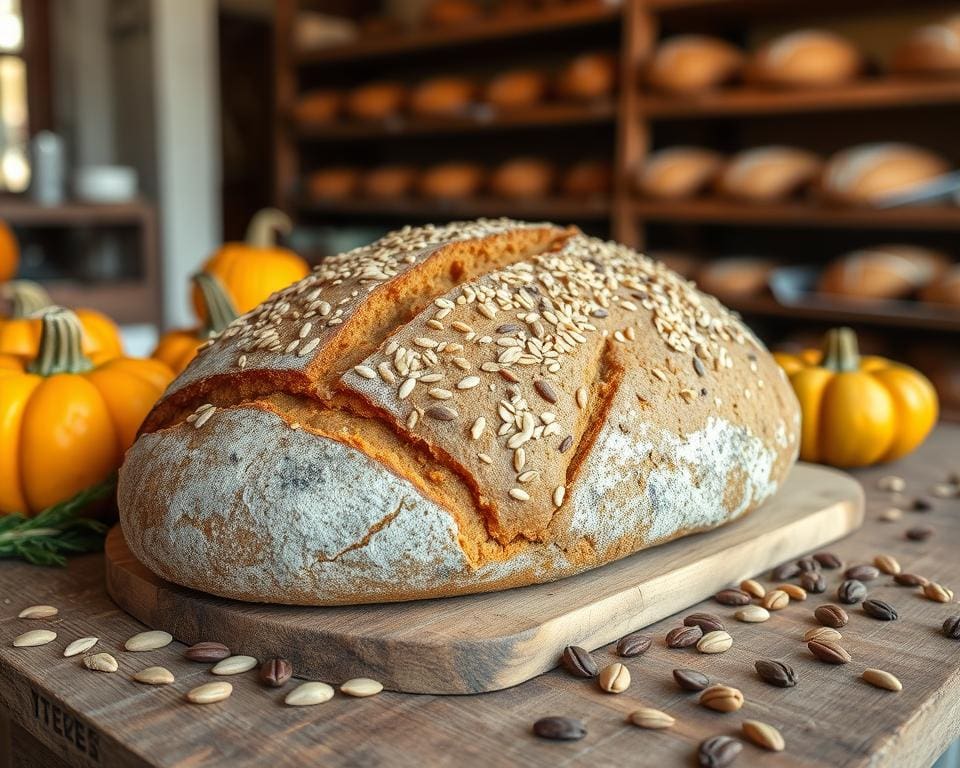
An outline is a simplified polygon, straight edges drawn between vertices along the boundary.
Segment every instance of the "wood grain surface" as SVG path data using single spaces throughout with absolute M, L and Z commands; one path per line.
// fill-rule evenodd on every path
M 74 559 L 64 570 L 0 561 L 0 704 L 10 712 L 16 728 L 23 729 L 70 765 L 141 766 L 403 766 L 498 767 L 651 765 L 660 768 L 694 765 L 698 742 L 717 733 L 737 735 L 744 719 L 759 719 L 777 726 L 786 738 L 786 752 L 774 756 L 747 744 L 735 766 L 914 768 L 929 765 L 960 732 L 960 642 L 946 639 L 939 630 L 945 617 L 960 613 L 960 605 L 935 603 L 883 576 L 870 584 L 871 595 L 895 604 L 901 616 L 897 622 L 876 622 L 854 607 L 843 640 L 854 661 L 836 668 L 814 660 L 800 638 L 814 624 L 812 609 L 830 600 L 841 575 L 826 571 L 831 592 L 791 605 L 763 624 L 740 624 L 733 619 L 734 610 L 707 600 L 691 610 L 710 610 L 724 617 L 735 642 L 731 650 L 715 657 L 665 648 L 664 634 L 681 621 L 682 613 L 647 627 L 654 645 L 642 656 L 624 661 L 633 674 L 632 686 L 619 696 L 601 692 L 595 683 L 554 670 L 521 685 L 493 693 L 464 696 L 411 695 L 387 692 L 364 700 L 339 695 L 315 708 L 286 708 L 281 701 L 294 682 L 279 690 L 261 688 L 253 671 L 232 679 L 235 694 L 223 703 L 200 707 L 184 703 L 184 692 L 212 678 L 207 666 L 184 661 L 180 644 L 140 655 L 121 651 L 125 639 L 144 627 L 112 604 L 103 587 L 103 559 L 94 555 Z M 906 510 L 915 496 L 928 496 L 933 484 L 960 470 L 960 428 L 941 426 L 916 454 L 892 466 L 857 472 L 867 492 L 867 519 L 861 530 L 829 547 L 848 563 L 867 562 L 880 552 L 895 555 L 906 569 L 960 587 L 960 499 L 934 499 L 932 512 L 905 511 L 901 522 L 880 523 L 878 513 L 895 502 Z M 670 671 L 677 667 L 695 668 L 744 692 L 743 710 L 725 715 L 699 707 L 696 696 L 676 689 Z M 101 637 L 99 648 L 117 655 L 120 673 L 94 673 L 60 654 L 70 640 L 90 634 Z M 582 718 L 589 732 L 580 742 L 543 742 L 531 734 L 532 721 L 551 714 Z M 758 658 L 781 659 L 794 667 L 800 680 L 795 688 L 777 689 L 759 681 L 752 666 Z M 642 705 L 665 709 L 678 721 L 667 731 L 643 731 L 625 722 L 627 713 Z M 155 663 L 167 666 L 177 677 L 175 684 L 157 689 L 131 683 L 130 673 Z M 51 626 L 60 636 L 47 647 L 14 649 L 9 641 L 27 628 Z M 872 688 L 859 679 L 864 667 L 885 668 L 902 679 L 904 691 L 893 693 Z M 54 622 L 29 622 L 15 618 L 21 607 L 37 603 L 55 603 L 61 612 Z M 907 479 L 902 499 L 876 489 L 877 477 L 893 472 Z M 905 529 L 922 523 L 936 531 L 926 542 L 907 540 Z M 617 660 L 609 645 L 593 654 L 601 665 Z
M 151 627 L 165 630 L 188 645 L 207 639 L 230 645 L 237 652 L 261 658 L 282 655 L 289 657 L 302 677 L 336 683 L 358 676 L 375 677 L 390 690 L 418 693 L 478 693 L 514 686 L 552 668 L 566 645 L 579 645 L 592 650 L 676 612 L 770 566 L 840 538 L 860 526 L 863 516 L 863 495 L 858 483 L 844 473 L 812 465 L 798 465 L 779 494 L 762 508 L 735 523 L 641 552 L 610 565 L 550 584 L 470 596 L 395 604 L 323 608 L 260 605 L 221 599 L 173 585 L 155 576 L 131 555 L 118 525 L 109 535 L 105 549 L 107 591 L 119 606 Z

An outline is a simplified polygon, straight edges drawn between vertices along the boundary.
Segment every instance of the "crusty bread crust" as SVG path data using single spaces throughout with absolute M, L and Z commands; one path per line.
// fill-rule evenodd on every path
M 560 578 L 687 533 L 716 526 L 752 510 L 776 490 L 797 455 L 799 408 L 778 366 L 735 316 L 668 269 L 626 248 L 559 228 L 497 220 L 401 231 L 371 246 L 333 259 L 232 325 L 176 380 L 150 417 L 122 467 L 119 496 L 124 531 L 134 554 L 162 577 L 215 594 L 252 601 L 319 605 L 404 600 L 518 586 Z

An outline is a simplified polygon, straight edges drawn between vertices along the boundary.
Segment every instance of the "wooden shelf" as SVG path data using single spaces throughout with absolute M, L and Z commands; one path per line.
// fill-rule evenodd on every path
M 147 220 L 152 220 L 153 208 L 148 202 L 138 200 L 122 203 L 102 204 L 79 202 L 72 202 L 51 206 L 43 206 L 29 200 L 13 199 L 0 199 L 0 218 L 13 226 L 59 227 L 140 225 Z
M 636 216 L 649 221 L 760 226 L 828 227 L 878 229 L 907 229 L 960 230 L 960 206 L 940 206 L 908 207 L 884 210 L 861 208 L 828 207 L 816 202 L 801 202 L 765 205 L 707 198 L 681 201 L 637 200 L 632 207 Z
M 583 221 L 607 218 L 610 214 L 610 203 L 606 200 L 585 200 L 558 198 L 535 200 L 524 199 L 518 200 L 485 197 L 460 200 L 436 200 L 410 199 L 385 201 L 360 198 L 325 201 L 302 201 L 298 208 L 302 214 L 385 217 L 410 217 L 440 221 L 458 218 L 511 216 L 516 218 L 545 219 L 556 221 Z
M 812 299 L 809 304 L 793 305 L 782 305 L 769 295 L 738 299 L 724 299 L 725 305 L 743 314 L 770 317 L 812 320 L 828 323 L 856 323 L 892 327 L 915 328 L 936 331 L 960 332 L 960 309 L 940 308 L 918 302 L 914 304 L 899 302 L 895 305 L 850 302 L 841 304 L 837 301 L 821 302 Z
M 960 80 L 926 80 L 887 77 L 863 81 L 829 89 L 779 90 L 756 88 L 740 88 L 683 98 L 653 94 L 640 97 L 638 109 L 642 117 L 653 119 L 736 117 L 746 115 L 768 115 L 811 112 L 847 111 L 955 104 L 960 104 Z
M 327 64 L 390 56 L 496 40 L 533 35 L 565 29 L 611 22 L 620 18 L 621 10 L 618 4 L 586 2 L 563 7 L 552 8 L 516 18 L 487 20 L 474 24 L 448 29 L 420 30 L 398 35 L 366 38 L 347 45 L 298 52 L 295 56 L 300 65 Z
M 479 107 L 467 114 L 442 118 L 399 118 L 393 121 L 376 123 L 354 121 L 331 124 L 295 124 L 295 131 L 300 138 L 315 141 L 336 141 L 390 138 L 402 136 L 468 132 L 544 126 L 560 126 L 599 123 L 611 123 L 616 115 L 616 107 L 610 100 L 588 104 L 561 103 L 541 105 L 523 110 L 497 112 Z

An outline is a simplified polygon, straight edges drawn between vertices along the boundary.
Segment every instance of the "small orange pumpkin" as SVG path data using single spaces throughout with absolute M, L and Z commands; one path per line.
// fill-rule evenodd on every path
M 24 368 L 0 366 L 0 514 L 19 513 L 34 514 L 99 482 L 120 466 L 125 450 L 132 444 L 142 421 L 174 376 L 164 363 L 150 359 L 115 358 L 97 366 L 81 351 L 81 326 L 75 312 L 53 306 L 41 318 L 42 331 L 38 355 Z
M 220 280 L 238 313 L 246 313 L 262 302 L 273 293 L 305 277 L 309 271 L 309 265 L 293 251 L 275 245 L 275 234 L 279 231 L 286 233 L 292 229 L 292 222 L 284 213 L 276 209 L 263 209 L 254 215 L 248 227 L 245 243 L 225 243 L 203 266 L 201 270 L 214 275 Z M 205 320 L 203 304 L 199 291 L 195 288 L 192 296 L 198 317 Z
M 201 272 L 192 277 L 194 287 L 199 293 L 204 311 L 201 315 L 207 319 L 199 328 L 173 330 L 163 335 L 151 356 L 163 362 L 179 375 L 196 355 L 199 348 L 211 338 L 222 332 L 237 316 L 236 311 L 218 279 L 213 275 Z
M 15 355 L 26 359 L 35 356 L 38 350 L 42 328 L 40 314 L 52 305 L 52 299 L 39 284 L 29 281 L 19 280 L 5 284 L 3 292 L 13 306 L 10 317 L 0 319 L 0 354 Z M 122 344 L 118 328 L 106 315 L 95 310 L 82 308 L 74 311 L 81 323 L 83 334 L 82 344 L 84 353 L 96 364 L 122 355 Z
M 14 277 L 17 271 L 19 263 L 19 247 L 16 239 L 13 233 L 9 227 L 5 222 L 0 221 L 0 283 L 6 282 Z
M 859 355 L 856 334 L 849 327 L 828 331 L 822 354 L 808 349 L 798 355 L 775 353 L 775 357 L 788 375 L 802 409 L 801 459 L 841 467 L 857 467 L 895 460 L 910 453 L 922 443 L 937 422 L 938 402 L 936 391 L 928 379 L 915 369 L 880 357 Z

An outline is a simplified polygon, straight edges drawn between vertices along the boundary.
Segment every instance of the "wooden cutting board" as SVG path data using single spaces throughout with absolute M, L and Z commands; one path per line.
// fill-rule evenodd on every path
M 278 655 L 291 660 L 298 677 L 337 683 L 358 675 L 379 679 L 387 689 L 415 693 L 474 693 L 514 686 L 554 667 L 563 648 L 574 643 L 592 650 L 679 611 L 721 589 L 844 536 L 859 527 L 863 518 L 863 490 L 855 479 L 839 471 L 803 464 L 796 466 L 781 492 L 763 507 L 738 522 L 647 550 L 609 565 L 553 583 L 493 593 L 406 603 L 324 608 L 261 605 L 221 599 L 171 584 L 152 574 L 131 555 L 118 525 L 106 541 L 106 578 L 108 593 L 122 608 L 152 628 L 167 630 L 182 642 L 220 641 L 236 652 L 263 659 Z

